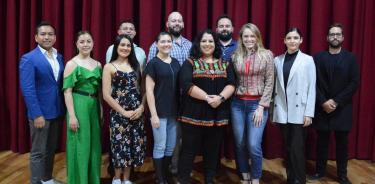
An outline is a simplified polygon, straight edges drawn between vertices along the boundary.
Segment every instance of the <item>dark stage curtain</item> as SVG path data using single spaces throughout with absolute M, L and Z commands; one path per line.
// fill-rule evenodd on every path
M 184 17 L 185 25 L 184 36 L 191 40 L 200 31 L 206 28 L 215 28 L 215 19 L 224 12 L 233 18 L 236 38 L 240 27 L 245 23 L 252 22 L 259 26 L 263 36 L 266 47 L 272 50 L 275 55 L 283 53 L 285 49 L 283 42 L 284 33 L 288 27 L 295 26 L 301 29 L 304 39 L 301 50 L 309 54 L 314 54 L 319 51 L 327 48 L 326 39 L 327 27 L 334 22 L 341 22 L 345 28 L 345 35 L 344 48 L 354 52 L 360 65 L 361 75 L 361 85 L 354 99 L 354 126 L 350 134 L 350 158 L 375 160 L 375 96 L 375 62 L 373 62 L 375 44 L 375 2 L 371 0 L 240 0 L 233 1 L 229 0 L 93 0 L 9 0 L 0 2 L 0 41 L 2 49 L 0 49 L 0 80 L 1 84 L 0 95 L 0 149 L 23 153 L 29 151 L 30 144 L 29 131 L 24 103 L 19 89 L 18 65 L 20 56 L 35 47 L 34 37 L 36 24 L 43 20 L 50 21 L 57 29 L 57 41 L 55 47 L 63 54 L 66 61 L 72 57 L 74 52 L 74 34 L 80 30 L 87 30 L 91 32 L 95 42 L 94 51 L 94 58 L 104 62 L 105 54 L 107 48 L 115 37 L 118 24 L 122 19 L 132 19 L 135 23 L 137 31 L 136 41 L 147 53 L 150 46 L 158 32 L 165 29 L 166 19 L 170 11 L 180 11 Z M 264 136 L 264 150 L 266 158 L 283 157 L 282 141 L 279 129 L 276 125 L 269 123 Z M 310 158 L 315 158 L 315 132 L 310 128 L 308 138 L 307 151 Z M 108 120 L 102 128 L 103 140 L 103 148 L 108 148 Z M 65 128 L 61 145 L 61 150 L 65 150 Z M 330 150 L 330 158 L 334 158 L 334 149 Z M 229 150 L 229 156 L 233 156 L 233 150 Z M 335 148 L 333 143 L 330 148 Z

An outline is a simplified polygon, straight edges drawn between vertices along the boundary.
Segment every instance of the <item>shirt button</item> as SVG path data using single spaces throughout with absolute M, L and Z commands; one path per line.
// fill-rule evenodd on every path
M 298 105 L 295 106 L 298 107 Z
M 298 95 L 298 93 L 295 94 Z

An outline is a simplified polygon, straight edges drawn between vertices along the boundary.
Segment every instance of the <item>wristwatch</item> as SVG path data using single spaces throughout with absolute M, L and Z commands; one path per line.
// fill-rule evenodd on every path
M 220 94 L 219 94 L 221 102 L 224 102 L 226 100 L 224 96 Z

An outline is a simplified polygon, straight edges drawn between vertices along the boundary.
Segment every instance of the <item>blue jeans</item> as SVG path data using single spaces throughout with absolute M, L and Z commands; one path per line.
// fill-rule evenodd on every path
M 152 128 L 153 132 L 154 141 L 153 158 L 162 158 L 165 156 L 172 156 L 174 148 L 176 144 L 176 132 L 177 122 L 175 117 L 171 118 L 160 118 L 160 127 L 158 128 Z
M 239 173 L 250 173 L 249 160 L 251 158 L 251 179 L 260 179 L 262 172 L 262 161 L 263 157 L 262 150 L 262 138 L 264 129 L 266 125 L 268 114 L 268 110 L 264 109 L 263 115 L 263 119 L 260 127 L 255 127 L 253 120 L 253 115 L 259 104 L 259 100 L 242 100 L 237 98 L 233 98 L 231 105 L 231 110 L 232 126 L 234 135 L 236 152 L 236 163 Z

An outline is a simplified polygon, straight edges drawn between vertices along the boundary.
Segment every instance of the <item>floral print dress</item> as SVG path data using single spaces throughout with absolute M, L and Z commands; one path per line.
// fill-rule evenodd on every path
M 110 129 L 111 133 L 110 138 L 111 145 L 112 161 L 115 168 L 133 167 L 141 166 L 144 162 L 146 143 L 146 136 L 144 128 L 144 123 L 142 117 L 136 120 L 131 120 L 123 116 L 112 108 L 110 111 Z M 124 72 L 117 70 L 112 79 L 112 97 L 126 110 L 135 110 L 141 105 L 142 97 L 137 82 L 137 76 L 135 72 Z

